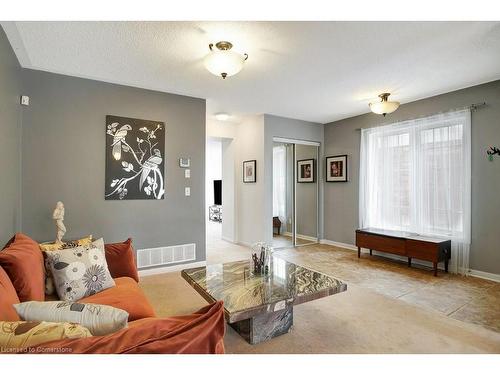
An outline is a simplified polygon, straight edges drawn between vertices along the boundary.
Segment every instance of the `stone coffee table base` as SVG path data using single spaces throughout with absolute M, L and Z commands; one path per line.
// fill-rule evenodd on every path
M 245 340 L 251 344 L 257 344 L 266 341 L 283 334 L 288 333 L 293 324 L 293 306 L 288 306 L 282 310 L 274 312 L 260 314 L 248 319 L 243 320 L 229 324 L 232 328 L 242 336 Z

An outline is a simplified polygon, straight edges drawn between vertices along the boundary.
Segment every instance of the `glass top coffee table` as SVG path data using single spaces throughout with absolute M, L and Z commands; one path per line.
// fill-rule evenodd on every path
M 251 270 L 249 261 L 240 261 L 182 270 L 182 277 L 203 297 L 210 302 L 222 299 L 224 303 L 226 322 L 251 344 L 256 344 L 288 332 L 293 323 L 293 306 L 299 304 L 342 292 L 347 290 L 347 285 L 341 281 L 326 275 L 304 267 L 299 266 L 275 256 L 272 261 L 272 271 L 270 276 L 254 275 Z

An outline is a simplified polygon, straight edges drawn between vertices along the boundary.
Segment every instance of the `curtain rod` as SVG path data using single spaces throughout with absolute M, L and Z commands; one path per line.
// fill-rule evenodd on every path
M 477 111 L 480 108 L 487 105 L 487 103 L 485 102 L 479 102 L 481 103 L 477 103 L 471 104 L 466 106 L 439 112 L 433 113 L 428 115 L 424 115 L 413 118 L 398 121 L 396 122 L 401 122 L 414 120 L 426 117 L 430 117 L 436 115 L 452 112 L 460 110 L 469 109 L 473 112 Z M 354 130 L 359 131 L 360 131 L 364 128 L 357 128 Z M 385 123 L 387 124 L 381 124 L 381 126 L 389 124 L 390 123 Z

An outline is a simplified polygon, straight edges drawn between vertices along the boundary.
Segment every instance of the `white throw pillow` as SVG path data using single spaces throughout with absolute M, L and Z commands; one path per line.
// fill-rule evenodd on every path
M 60 298 L 65 301 L 76 301 L 87 296 L 92 295 L 116 285 L 109 272 L 105 256 L 104 241 L 100 238 L 90 244 L 46 253 L 53 277 L 56 290 Z
M 106 335 L 127 327 L 129 314 L 124 310 L 105 305 L 58 301 L 48 302 L 30 301 L 13 305 L 22 320 L 27 321 L 66 322 L 76 323 L 88 329 L 92 335 L 97 336 Z

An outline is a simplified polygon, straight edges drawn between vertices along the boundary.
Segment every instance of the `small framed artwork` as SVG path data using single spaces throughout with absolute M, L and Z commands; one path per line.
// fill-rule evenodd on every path
M 297 163 L 297 182 L 300 183 L 314 183 L 315 181 L 315 159 L 307 159 L 303 160 L 298 160 Z
M 243 182 L 246 183 L 255 183 L 256 181 L 256 160 L 249 160 L 243 162 Z
M 326 182 L 347 182 L 347 155 L 338 155 L 336 156 L 331 156 L 326 158 Z

